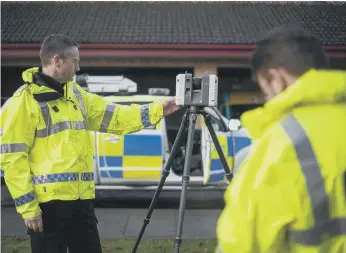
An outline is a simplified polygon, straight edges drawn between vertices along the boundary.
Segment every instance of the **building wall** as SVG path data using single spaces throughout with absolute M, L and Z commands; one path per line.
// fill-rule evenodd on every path
M 180 64 L 169 64 L 170 60 L 165 61 L 160 64 L 146 66 L 145 64 L 130 66 L 125 64 L 122 66 L 110 66 L 107 64 L 94 65 L 85 63 L 81 64 L 81 69 L 80 74 L 85 73 L 99 75 L 124 75 L 138 84 L 138 93 L 147 93 L 149 87 L 162 87 L 171 89 L 171 95 L 173 95 L 175 90 L 175 78 L 177 74 L 186 72 L 187 71 L 192 73 L 198 77 L 202 76 L 204 72 L 208 72 L 211 74 L 218 74 L 218 66 L 223 63 L 211 62 L 201 62 L 185 61 L 181 60 Z M 40 65 L 35 59 L 35 64 L 29 65 L 29 62 L 21 62 L 22 66 L 18 66 L 19 62 L 18 60 L 16 65 L 2 65 L 1 70 L 2 70 L 1 81 L 1 97 L 4 98 L 11 96 L 15 90 L 23 84 L 23 81 L 21 77 L 23 71 L 28 68 Z M 219 81 L 221 86 L 223 86 L 223 76 Z M 221 87 L 220 91 L 227 90 L 229 89 Z M 226 73 L 225 78 L 229 79 Z M 231 74 L 229 75 L 234 75 L 234 70 Z M 2 104 L 4 99 L 1 99 Z M 228 69 L 232 69 L 230 66 Z
M 175 89 L 175 78 L 178 73 L 183 73 L 186 71 L 193 72 L 193 67 L 187 68 L 113 68 L 87 67 L 81 69 L 80 74 L 87 73 L 91 75 L 123 75 L 137 83 L 138 87 L 138 92 L 144 94 L 148 94 L 148 88 L 152 87 L 171 88 L 171 95 L 174 95 Z M 13 94 L 20 86 L 24 84 L 22 77 L 22 72 L 26 69 L 31 67 L 3 67 L 2 65 L 1 70 L 1 104 L 3 104 L 7 98 Z
M 204 73 L 215 74 L 219 77 L 219 108 L 224 115 L 234 118 L 239 118 L 244 111 L 255 108 L 261 105 L 263 101 L 259 101 L 260 93 L 258 86 L 250 80 L 251 72 L 246 59 L 230 60 L 212 60 L 154 59 L 95 59 L 91 60 L 82 60 L 80 73 L 85 73 L 99 75 L 123 75 L 134 81 L 138 84 L 138 93 L 144 94 L 148 94 L 148 88 L 153 87 L 169 88 L 171 91 L 170 95 L 175 96 L 175 76 L 180 73 L 190 72 L 197 77 L 201 77 Z M 23 83 L 21 76 L 23 71 L 28 68 L 40 65 L 37 59 L 28 59 L 21 61 L 13 59 L 2 62 L 1 73 L 1 104 L 19 88 Z M 332 63 L 332 68 L 337 69 L 344 69 L 345 65 L 338 63 L 334 60 Z M 226 108 L 227 103 L 232 105 Z M 229 101 L 225 102 L 228 95 Z
M 226 116 L 228 111 L 228 117 L 239 118 L 242 113 L 257 106 L 256 104 L 249 107 L 248 105 L 234 106 L 229 107 L 227 112 L 226 107 L 222 106 L 225 102 L 225 96 L 229 96 L 229 94 L 243 85 L 249 80 L 249 69 L 241 68 L 218 68 L 216 64 L 210 63 L 205 63 L 201 64 L 197 64 L 194 66 L 177 68 L 160 66 L 155 68 L 151 67 L 134 68 L 128 67 L 82 67 L 80 72 L 78 74 L 88 73 L 90 75 L 122 75 L 137 83 L 138 94 L 147 94 L 149 88 L 153 87 L 160 88 L 169 88 L 171 97 L 175 95 L 175 78 L 177 74 L 188 72 L 193 73 L 194 76 L 201 77 L 204 73 L 215 74 L 219 76 L 219 87 L 218 102 L 220 111 Z M 29 67 L 2 67 L 1 85 L 1 106 L 5 102 L 7 98 L 13 94 L 23 83 L 21 76 L 23 71 Z

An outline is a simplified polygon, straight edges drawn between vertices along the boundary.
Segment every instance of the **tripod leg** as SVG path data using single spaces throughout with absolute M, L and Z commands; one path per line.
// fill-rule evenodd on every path
M 182 179 L 182 189 L 179 209 L 178 224 L 177 229 L 177 233 L 175 241 L 174 250 L 175 253 L 179 253 L 179 249 L 182 241 L 181 237 L 182 233 L 184 215 L 186 199 L 186 192 L 187 184 L 189 183 L 190 175 L 189 177 L 190 172 L 191 160 L 193 146 L 193 142 L 195 129 L 196 120 L 197 116 L 196 112 L 196 108 L 192 106 L 191 109 L 189 117 L 189 124 L 187 144 L 185 159 L 183 176 Z
M 146 217 L 144 220 L 144 222 L 139 235 L 137 239 L 134 247 L 132 251 L 132 253 L 136 252 L 147 225 L 149 224 L 151 216 L 158 199 L 161 192 L 166 179 L 170 172 L 170 168 L 177 153 L 182 137 L 184 131 L 186 127 L 187 123 L 188 110 L 187 110 L 183 117 L 181 125 L 178 132 L 177 136 L 173 145 L 171 153 L 169 156 L 164 168 L 162 172 L 162 176 L 160 180 L 159 184 L 152 200 Z
M 210 116 L 207 113 L 203 112 L 203 116 L 204 116 L 207 127 L 218 154 L 220 158 L 222 164 L 225 171 L 226 177 L 229 182 L 230 182 L 233 176 L 233 175 L 229 168 L 227 161 L 223 152 L 220 144 L 217 138 L 217 136 L 214 129 L 213 128 Z

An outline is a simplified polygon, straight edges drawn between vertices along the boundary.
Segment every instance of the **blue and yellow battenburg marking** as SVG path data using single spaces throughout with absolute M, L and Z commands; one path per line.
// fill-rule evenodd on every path
M 98 134 L 98 149 L 100 172 L 101 177 L 107 178 L 126 179 L 160 179 L 163 162 L 163 151 L 162 132 L 154 129 L 145 129 L 135 133 L 122 136 L 112 136 L 108 134 Z M 110 140 L 106 138 L 113 138 L 113 141 Z
M 219 156 L 213 143 L 211 143 L 210 156 L 211 158 L 208 165 L 209 169 L 209 173 L 206 184 L 207 183 L 208 183 L 220 181 L 224 179 L 225 175 L 221 160 Z M 231 168 L 232 161 L 232 157 L 230 157 L 228 153 L 227 136 L 225 135 L 219 135 L 218 133 L 217 137 L 220 144 L 223 152 L 230 167 Z
M 210 162 L 208 166 L 210 172 L 205 183 L 211 183 L 226 180 L 224 169 L 220 158 L 213 143 L 212 142 L 210 151 L 211 153 L 211 157 Z M 232 136 L 229 136 L 229 134 L 221 135 L 223 134 L 218 134 L 217 136 L 222 149 L 227 161 L 229 167 L 232 171 L 233 157 L 233 151 Z M 247 137 L 243 136 L 234 136 L 235 142 L 235 154 L 244 148 L 251 144 L 251 140 Z

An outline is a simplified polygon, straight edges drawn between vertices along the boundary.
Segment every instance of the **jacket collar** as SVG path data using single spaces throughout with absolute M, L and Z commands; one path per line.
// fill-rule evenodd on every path
M 33 95 L 37 101 L 41 102 L 45 102 L 55 100 L 64 97 L 64 89 L 63 87 L 67 84 L 61 84 L 56 80 L 49 76 L 44 74 L 41 67 L 35 67 L 30 69 L 25 70 L 22 75 L 24 81 L 30 84 Z
M 300 77 L 299 77 L 295 83 L 290 86 L 280 94 L 269 101 L 262 107 L 243 113 L 241 120 L 244 127 L 248 130 L 250 135 L 254 140 L 261 137 L 268 127 L 270 125 L 280 120 L 283 116 L 291 111 L 295 108 L 305 106 L 323 104 L 337 104 L 346 102 L 346 71 L 330 70 L 321 70 L 311 69 Z
M 65 84 L 60 84 L 58 81 L 47 75 L 42 72 L 42 68 L 40 66 L 38 70 L 38 71 L 34 73 L 33 74 L 33 82 L 39 86 L 45 86 L 54 90 L 59 93 L 63 94 L 64 93 L 63 86 Z

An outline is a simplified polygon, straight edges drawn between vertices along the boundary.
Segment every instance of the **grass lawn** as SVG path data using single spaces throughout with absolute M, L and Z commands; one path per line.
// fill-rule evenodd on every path
M 173 252 L 174 248 L 174 239 L 147 239 L 143 238 L 137 250 L 137 253 L 164 253 Z M 214 253 L 216 245 L 216 239 L 195 239 L 193 240 L 183 240 L 180 250 L 181 253 Z M 1 239 L 1 253 L 31 253 L 29 241 L 27 238 L 2 236 Z M 102 241 L 103 253 L 126 253 L 131 252 L 132 249 L 136 240 L 137 239 L 106 239 Z

